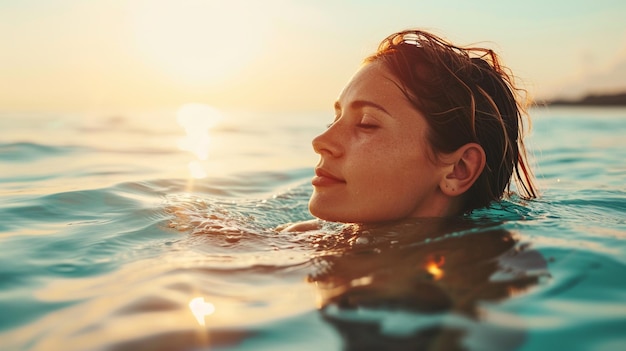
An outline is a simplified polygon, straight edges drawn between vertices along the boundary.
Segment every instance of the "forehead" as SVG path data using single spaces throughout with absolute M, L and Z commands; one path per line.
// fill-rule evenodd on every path
M 406 95 L 401 82 L 384 64 L 375 61 L 366 64 L 359 69 L 342 92 L 335 108 L 342 111 L 356 110 L 363 106 L 375 106 L 384 111 L 398 128 L 397 132 L 400 140 L 404 137 L 412 137 L 408 139 L 427 140 L 428 123 L 422 112 L 416 108 Z
M 346 105 L 355 100 L 364 100 L 387 105 L 391 107 L 398 107 L 409 104 L 402 89 L 400 81 L 380 62 L 372 62 L 364 65 L 357 71 L 341 93 L 338 101 L 340 105 Z

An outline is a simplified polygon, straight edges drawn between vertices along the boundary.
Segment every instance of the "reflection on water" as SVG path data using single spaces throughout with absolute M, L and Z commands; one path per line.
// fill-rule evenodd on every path
M 490 320 L 482 311 L 481 304 L 504 299 L 535 285 L 541 276 L 547 275 L 547 263 L 539 253 L 518 245 L 514 235 L 494 224 L 481 228 L 471 221 L 413 220 L 391 226 L 363 229 L 349 227 L 340 234 L 341 238 L 331 251 L 322 251 L 316 260 L 321 269 L 310 276 L 310 282 L 316 285 L 322 317 L 336 328 L 343 338 L 346 350 L 412 350 L 417 349 L 440 350 L 457 350 L 466 349 L 467 344 L 486 336 L 493 338 L 490 344 L 500 350 L 516 348 L 523 339 L 522 331 L 516 327 L 507 328 Z
M 205 317 L 210 315 L 215 312 L 215 307 L 211 302 L 205 302 L 204 297 L 197 297 L 192 299 L 189 303 L 189 307 L 192 313 L 197 319 L 199 325 L 205 326 Z
M 195 161 L 191 161 L 188 163 L 188 167 L 191 177 L 192 177 L 196 179 L 201 179 L 207 177 L 207 173 L 204 167 L 201 162 L 197 161 L 193 160 Z
M 212 139 L 209 131 L 219 122 L 223 119 L 223 115 L 216 109 L 210 106 L 204 104 L 192 103 L 181 106 L 176 115 L 177 121 L 185 130 L 186 136 L 180 139 L 178 144 L 179 150 L 189 151 L 194 155 L 196 159 L 189 162 L 188 167 L 192 177 L 198 179 L 205 178 L 207 173 L 201 161 L 207 161 Z
M 228 264 L 242 263 L 241 269 L 256 272 L 257 276 L 281 276 L 287 262 L 285 254 L 301 253 L 294 266 L 308 276 L 307 280 L 315 292 L 315 301 L 322 320 L 334 328 L 341 337 L 346 350 L 397 350 L 412 349 L 447 350 L 466 349 L 469 344 L 475 345 L 469 349 L 485 350 L 485 337 L 489 346 L 499 350 L 513 349 L 523 342 L 526 325 L 513 315 L 491 313 L 482 307 L 486 303 L 500 301 L 521 293 L 538 283 L 540 278 L 548 276 L 546 260 L 538 252 L 520 244 L 513 233 L 505 229 L 501 222 L 472 219 L 419 220 L 413 219 L 391 225 L 372 227 L 346 226 L 328 223 L 319 231 L 277 235 L 268 232 L 264 235 L 255 226 L 253 218 L 243 218 L 211 202 L 188 199 L 176 205 L 173 225 L 184 222 L 197 240 L 211 248 L 209 254 L 222 253 L 237 257 Z M 258 249 L 269 246 L 280 249 L 252 257 L 237 254 L 252 248 Z M 273 291 L 272 295 L 263 298 L 278 300 L 285 297 L 282 292 Z M 306 295 L 301 297 L 300 303 L 307 305 Z M 273 203 L 263 203 L 269 210 Z
M 445 256 L 440 256 L 437 261 L 432 260 L 427 263 L 425 267 L 426 271 L 431 274 L 434 280 L 438 280 L 442 278 L 444 274 L 444 272 L 441 268 L 445 262 Z

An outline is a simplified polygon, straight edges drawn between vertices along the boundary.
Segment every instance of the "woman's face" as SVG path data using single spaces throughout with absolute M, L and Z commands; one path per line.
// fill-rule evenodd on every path
M 413 107 L 400 89 L 401 84 L 381 62 L 371 62 L 362 67 L 344 89 L 335 105 L 336 118 L 326 131 L 313 140 L 313 148 L 321 157 L 316 169 L 316 175 L 312 180 L 314 191 L 309 203 L 309 209 L 313 215 L 324 220 L 349 223 L 366 223 L 387 221 L 410 217 L 438 217 L 444 215 L 447 200 L 439 188 L 443 173 L 442 168 L 436 165 L 426 138 L 427 124 L 422 114 Z

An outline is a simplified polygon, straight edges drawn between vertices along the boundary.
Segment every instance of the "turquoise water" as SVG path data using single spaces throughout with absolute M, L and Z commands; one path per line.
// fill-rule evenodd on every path
M 515 198 L 465 219 L 446 223 L 414 220 L 368 232 L 355 232 L 351 228 L 330 224 L 315 233 L 280 234 L 273 230 L 279 224 L 311 218 L 306 209 L 313 165 L 318 161 L 309 144 L 333 116 L 322 113 L 283 114 L 223 112 L 220 119 L 201 109 L 191 128 L 173 112 L 113 114 L 97 113 L 85 114 L 1 113 L 0 122 L 0 350 L 402 350 L 626 350 L 626 109 L 543 108 L 532 110 L 534 121 L 531 143 L 542 197 L 527 203 Z

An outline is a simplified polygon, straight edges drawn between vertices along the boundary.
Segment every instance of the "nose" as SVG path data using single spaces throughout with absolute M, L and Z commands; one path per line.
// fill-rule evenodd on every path
M 319 135 L 315 137 L 312 141 L 312 145 L 315 152 L 321 155 L 326 156 L 330 156 L 337 157 L 341 156 L 342 152 L 342 148 L 339 142 L 341 138 L 338 138 L 338 128 L 337 123 L 335 123 L 329 127 L 329 128 Z

